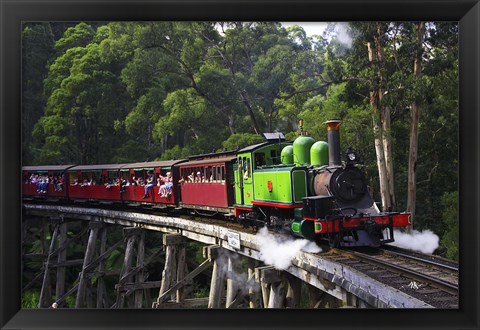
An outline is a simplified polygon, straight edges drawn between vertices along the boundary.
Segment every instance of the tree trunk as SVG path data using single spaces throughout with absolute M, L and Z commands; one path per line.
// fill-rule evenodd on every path
M 407 212 L 411 212 L 411 225 L 409 228 L 409 232 L 411 232 L 413 228 L 415 217 L 416 191 L 416 169 L 418 154 L 418 131 L 420 108 L 419 100 L 414 100 L 411 106 L 411 115 L 410 140 L 408 166 L 408 184 L 407 207 Z M 425 30 L 425 22 L 420 22 L 415 24 L 417 37 L 416 52 L 414 62 L 413 74 L 417 82 L 422 73 L 422 63 L 423 45 Z
M 396 208 L 396 201 L 394 187 L 394 178 L 393 155 L 392 149 L 391 130 L 391 126 L 390 109 L 387 105 L 383 110 L 382 130 L 383 146 L 385 157 L 386 170 L 388 185 L 388 193 L 390 198 L 391 208 L 394 212 Z
M 236 114 L 232 113 L 228 115 L 229 130 L 231 135 L 235 134 L 235 115 Z
M 391 207 L 388 180 L 387 169 L 385 159 L 385 154 L 383 140 L 382 136 L 383 136 L 382 126 L 379 119 L 374 114 L 373 123 L 373 127 L 375 139 L 375 148 L 377 160 L 377 165 L 379 174 L 380 190 L 381 197 L 382 201 L 382 211 L 388 211 Z
M 380 67 L 376 67 L 378 85 L 372 86 L 370 93 L 370 104 L 373 110 L 373 125 L 376 155 L 377 159 L 377 164 L 379 175 L 380 192 L 382 201 L 382 210 L 387 212 L 391 207 L 387 169 L 385 159 L 385 153 L 383 139 L 384 141 L 384 135 L 382 122 L 383 118 L 380 102 L 384 92 L 381 87 L 383 83 L 384 78 Z M 368 42 L 367 44 L 369 60 L 372 66 L 379 63 L 380 60 L 383 61 L 383 49 L 380 43 L 380 35 L 374 36 L 376 46 L 371 43 L 373 42 Z
M 256 134 L 261 134 L 261 131 L 257 122 L 256 117 L 247 95 L 246 91 L 241 91 L 240 94 L 242 98 L 242 102 L 243 102 L 247 109 L 253 125 L 254 130 Z

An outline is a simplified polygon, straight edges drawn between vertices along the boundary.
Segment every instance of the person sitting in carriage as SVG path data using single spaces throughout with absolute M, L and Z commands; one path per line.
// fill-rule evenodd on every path
M 152 171 L 149 171 L 148 174 L 147 181 L 146 179 L 146 184 L 144 187 L 144 194 L 143 199 L 150 197 L 149 195 L 149 191 L 154 185 L 154 176 Z
M 173 184 L 172 175 L 171 177 L 171 172 L 167 172 L 165 178 L 164 176 L 160 176 L 160 181 L 164 183 L 162 184 L 161 185 L 159 181 L 160 187 L 159 192 L 160 196 L 165 198 L 171 195 Z

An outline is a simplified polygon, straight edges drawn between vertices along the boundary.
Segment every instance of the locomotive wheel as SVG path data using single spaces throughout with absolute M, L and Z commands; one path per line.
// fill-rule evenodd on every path
M 341 238 L 339 234 L 337 234 L 332 237 L 330 236 L 328 240 L 329 246 L 332 248 L 338 248 L 340 246 L 340 242 Z

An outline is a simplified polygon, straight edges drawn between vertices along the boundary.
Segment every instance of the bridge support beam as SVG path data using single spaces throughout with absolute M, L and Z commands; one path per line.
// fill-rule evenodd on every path
M 309 303 L 310 308 L 316 308 L 314 309 L 323 308 L 338 308 L 344 305 L 341 299 L 339 299 L 315 287 L 308 285 Z
M 144 266 L 144 243 L 145 231 L 140 228 L 125 228 L 123 231 L 126 243 L 126 246 L 124 260 L 119 282 L 116 287 L 117 291 L 117 299 L 115 305 L 116 308 L 123 308 L 126 302 L 127 307 L 143 308 L 143 290 L 137 288 L 141 287 L 144 281 L 144 274 L 143 270 Z M 132 268 L 132 264 L 135 254 L 135 245 L 137 246 L 136 253 L 136 266 Z M 129 290 L 124 290 L 124 286 L 136 284 L 134 288 Z
M 108 297 L 105 285 L 105 281 L 103 276 L 99 276 L 97 279 L 97 293 L 96 308 L 107 308 L 111 305 L 108 304 Z M 107 228 L 101 228 L 100 235 L 100 255 L 104 254 L 106 250 L 107 236 Z M 105 270 L 105 259 L 103 259 L 99 262 L 98 269 L 99 273 L 103 273 Z
M 51 287 L 50 270 L 50 266 L 51 258 L 53 257 L 55 249 L 57 245 L 57 239 L 59 231 L 59 222 L 62 220 L 59 218 L 50 218 L 50 221 L 55 224 L 53 232 L 51 238 L 50 243 L 50 247 L 44 263 L 44 270 L 42 286 L 40 294 L 39 303 L 38 308 L 44 308 L 50 306 L 51 300 Z
M 238 256 L 232 253 L 228 253 L 227 258 L 228 265 L 227 272 L 226 281 L 227 285 L 226 298 L 226 308 L 233 308 L 233 302 L 237 299 L 238 301 L 240 297 L 237 297 L 239 283 L 238 282 L 237 275 L 239 271 L 238 262 Z
M 301 290 L 302 283 L 300 279 L 292 275 L 287 273 L 286 277 L 288 286 L 287 285 L 287 290 L 285 306 L 287 308 L 297 308 L 300 306 Z
M 65 282 L 66 268 L 65 264 L 67 255 L 66 242 L 67 244 L 67 223 L 62 221 L 58 224 L 59 230 L 59 240 L 60 250 L 58 251 L 58 255 L 57 259 L 58 263 L 56 279 L 56 289 L 55 298 L 62 297 L 65 292 Z M 63 307 L 64 305 L 63 303 L 58 305 L 58 307 Z
M 225 269 L 222 264 L 221 256 L 221 252 L 222 248 L 218 246 L 208 246 L 204 251 L 205 254 L 204 255 L 213 265 L 212 277 L 211 282 L 209 297 L 208 308 L 221 308 L 221 303 L 225 296 L 226 273 Z
M 263 306 L 266 308 L 283 308 L 285 303 L 286 286 L 285 279 L 283 272 L 274 268 L 273 266 L 267 266 L 263 267 L 257 267 L 255 270 L 255 277 L 257 282 L 259 282 L 262 290 Z
M 94 257 L 97 238 L 100 229 L 104 227 L 103 223 L 93 221 L 89 223 L 89 236 L 85 254 L 84 258 L 83 267 L 81 272 L 79 276 L 80 277 L 79 282 L 76 299 L 75 308 L 81 308 L 85 306 L 85 297 L 87 284 L 87 267 L 90 263 Z
M 352 293 L 345 291 L 345 294 L 344 307 L 361 308 L 369 308 L 369 305 L 364 301 Z
M 163 236 L 163 243 L 165 250 L 165 263 L 160 286 L 159 297 L 155 303 L 153 303 L 153 308 L 160 308 L 164 302 L 168 300 L 166 296 L 170 295 L 170 301 L 181 303 L 184 299 L 185 290 L 184 287 L 187 281 L 185 276 L 187 269 L 186 261 L 185 238 L 179 234 L 167 234 Z
M 251 287 L 250 287 L 248 292 L 249 294 L 249 307 L 252 308 L 259 308 L 263 305 L 261 305 L 260 293 L 258 289 Z M 248 276 L 249 282 L 255 279 L 255 268 L 259 266 L 259 261 L 254 259 L 249 259 Z

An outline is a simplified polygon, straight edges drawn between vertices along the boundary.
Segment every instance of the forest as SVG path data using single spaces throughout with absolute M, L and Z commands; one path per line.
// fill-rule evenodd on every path
M 458 24 L 454 22 L 370 22 L 330 23 L 322 35 L 309 36 L 298 24 L 286 28 L 279 22 L 32 22 L 22 25 L 22 165 L 120 163 L 184 158 L 193 155 L 240 148 L 263 140 L 262 133 L 280 131 L 291 141 L 298 135 L 298 120 L 304 120 L 304 131 L 317 140 L 326 140 L 325 120 L 342 119 L 341 139 L 342 151 L 351 146 L 361 155 L 375 198 L 383 210 L 412 211 L 414 229 L 432 231 L 440 237 L 439 253 L 458 260 Z

